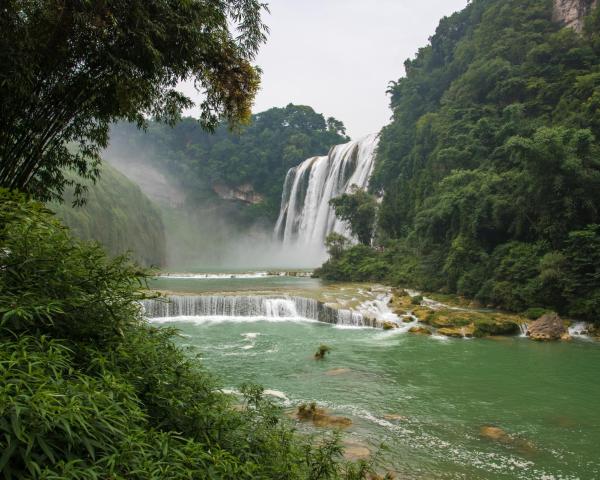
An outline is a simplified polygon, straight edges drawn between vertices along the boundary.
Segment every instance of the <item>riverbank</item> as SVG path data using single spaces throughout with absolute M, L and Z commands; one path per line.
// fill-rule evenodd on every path
M 405 289 L 394 289 L 391 302 L 395 313 L 408 314 L 423 324 L 410 329 L 410 333 L 429 335 L 433 333 L 456 338 L 478 338 L 490 336 L 510 336 L 518 335 L 541 341 L 551 341 L 555 340 L 570 341 L 575 337 L 586 337 L 591 339 L 600 340 L 600 330 L 593 324 L 560 318 L 556 313 L 542 309 L 531 309 L 522 315 L 486 308 L 464 298 L 452 295 L 432 294 L 423 294 L 417 291 Z

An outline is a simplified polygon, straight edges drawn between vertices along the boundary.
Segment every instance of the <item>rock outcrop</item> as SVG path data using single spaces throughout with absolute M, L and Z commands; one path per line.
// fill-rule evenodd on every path
M 235 187 L 231 187 L 222 183 L 215 183 L 212 187 L 214 192 L 223 200 L 230 200 L 239 201 L 250 204 L 261 204 L 264 200 L 263 196 L 254 191 L 254 187 L 250 184 L 246 183 Z
M 417 325 L 417 326 L 412 327 L 409 329 L 409 333 L 411 333 L 421 335 L 430 335 L 432 334 L 431 330 L 425 327 Z
M 598 0 L 554 0 L 553 20 L 562 23 L 566 26 L 573 29 L 578 32 L 581 32 L 584 24 L 583 19 L 587 15 L 597 6 Z
M 296 419 L 303 421 L 312 421 L 313 424 L 318 427 L 331 428 L 339 429 L 340 428 L 348 428 L 353 422 L 348 418 L 339 416 L 329 415 L 326 410 L 318 407 L 315 403 L 308 404 L 310 405 L 303 404 L 299 406 L 296 415 Z
M 541 341 L 553 341 L 562 339 L 566 339 L 566 335 L 568 335 L 568 331 L 561 318 L 556 313 L 552 312 L 544 315 L 534 322 L 529 323 L 528 327 L 527 334 L 531 339 Z

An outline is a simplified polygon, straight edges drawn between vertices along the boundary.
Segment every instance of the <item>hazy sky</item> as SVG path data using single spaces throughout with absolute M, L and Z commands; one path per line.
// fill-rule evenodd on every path
M 333 116 L 344 122 L 351 137 L 356 138 L 377 131 L 388 122 L 391 115 L 386 89 L 390 80 L 396 80 L 404 75 L 403 61 L 415 55 L 419 47 L 425 46 L 441 18 L 465 7 L 468 0 L 267 0 L 271 11 L 264 19 L 270 29 L 270 34 L 257 59 L 257 64 L 263 69 L 262 88 L 256 99 L 254 111 L 259 112 L 275 106 L 284 106 L 290 103 L 309 105 L 326 116 Z M 187 86 L 184 91 L 191 93 Z

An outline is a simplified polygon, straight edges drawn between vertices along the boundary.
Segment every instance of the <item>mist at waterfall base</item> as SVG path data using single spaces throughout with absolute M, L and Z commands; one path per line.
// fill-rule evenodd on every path
M 236 221 L 237 209 L 242 208 L 234 202 L 216 202 L 208 185 L 198 185 L 198 197 L 206 196 L 206 200 L 186 199 L 185 191 L 160 163 L 152 159 L 153 152 L 136 155 L 115 143 L 103 154 L 103 158 L 137 185 L 160 209 L 167 241 L 167 260 L 166 269 L 174 271 L 190 271 L 232 269 L 277 268 L 311 268 L 318 264 L 315 255 L 310 252 L 286 249 L 273 235 L 273 225 L 265 222 L 258 222 L 253 225 L 241 227 Z
M 266 268 L 315 268 L 326 260 L 325 237 L 333 231 L 351 238 L 347 225 L 335 216 L 330 200 L 350 191 L 354 186 L 366 189 L 374 166 L 378 135 L 372 134 L 358 140 L 332 147 L 328 155 L 310 158 L 288 171 L 284 184 L 280 212 L 273 232 L 265 225 L 256 225 L 243 232 L 235 231 L 224 216 L 221 221 L 214 218 L 205 223 L 226 233 L 229 228 L 230 233 L 222 235 L 218 242 L 208 242 L 208 246 L 219 244 L 218 259 L 213 252 L 210 256 L 218 263 L 207 264 L 204 256 L 204 266 L 213 266 L 247 268 L 259 267 Z M 192 265 L 199 252 L 186 247 L 186 257 L 181 258 Z M 196 238 L 199 236 L 186 234 L 184 238 Z M 200 221 L 198 231 L 203 227 Z
M 267 221 L 259 221 L 251 225 L 241 225 L 236 221 L 243 204 L 216 200 L 209 185 L 197 185 L 194 199 L 186 198 L 185 191 L 161 164 L 153 158 L 153 152 L 136 155 L 118 144 L 112 145 L 104 154 L 105 159 L 137 184 L 161 209 L 167 240 L 167 269 L 174 271 L 193 271 L 223 269 L 293 269 L 318 267 L 327 257 L 324 242 L 328 233 L 334 231 L 350 237 L 347 226 L 335 216 L 329 200 L 349 191 L 353 185 L 366 189 L 373 169 L 378 135 L 370 135 L 361 139 L 332 147 L 328 155 L 310 158 L 288 172 L 285 180 L 280 212 L 275 227 Z

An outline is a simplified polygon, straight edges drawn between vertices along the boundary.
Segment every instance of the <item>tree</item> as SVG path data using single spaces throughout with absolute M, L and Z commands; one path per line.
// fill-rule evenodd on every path
M 263 199 L 260 205 L 252 205 L 241 210 L 241 218 L 231 219 L 237 224 L 248 224 L 260 217 L 274 222 L 279 212 L 284 181 L 288 170 L 310 157 L 327 154 L 332 145 L 348 142 L 348 138 L 327 128 L 327 123 L 333 122 L 339 130 L 344 130 L 342 121 L 331 118 L 326 122 L 322 114 L 315 112 L 310 106 L 289 104 L 282 108 L 274 108 L 252 115 L 251 122 L 236 131 L 232 131 L 222 124 L 212 133 L 202 130 L 193 118 L 183 118 L 174 128 L 151 121 L 147 132 L 138 131 L 134 124 L 118 123 L 111 128 L 111 145 L 107 152 L 107 159 L 112 155 L 125 159 L 142 159 L 144 163 L 151 163 L 178 181 L 186 193 L 186 197 L 194 202 L 193 208 L 197 208 L 199 201 L 205 206 L 211 199 L 212 186 L 217 182 L 223 183 L 233 188 L 249 183 Z M 201 189 L 210 193 L 199 199 L 198 193 Z
M 333 232 L 326 236 L 325 245 L 328 253 L 333 260 L 339 258 L 350 244 L 349 239 L 342 235 L 335 232 Z
M 109 124 L 123 118 L 143 128 L 149 115 L 170 124 L 178 120 L 182 109 L 194 105 L 190 99 L 174 89 L 181 80 L 191 80 L 203 95 L 200 111 L 200 122 L 206 129 L 214 128 L 222 117 L 232 124 L 249 119 L 252 101 L 259 85 L 259 71 L 251 63 L 267 31 L 260 18 L 264 5 L 258 0 L 226 0 L 218 2 L 150 0 L 87 2 L 57 1 L 48 2 L 14 0 L 4 3 L 0 12 L 0 140 L 0 186 L 27 191 L 42 200 L 61 197 L 65 184 L 75 183 L 78 198 L 85 187 L 63 177 L 63 170 L 70 170 L 85 178 L 94 179 L 99 175 L 99 151 L 107 145 Z
M 344 194 L 331 200 L 330 203 L 333 207 L 337 216 L 341 219 L 347 222 L 351 231 L 363 245 L 370 245 L 372 240 L 376 218 L 378 205 L 374 196 L 354 185 L 353 185 L 349 194 Z

